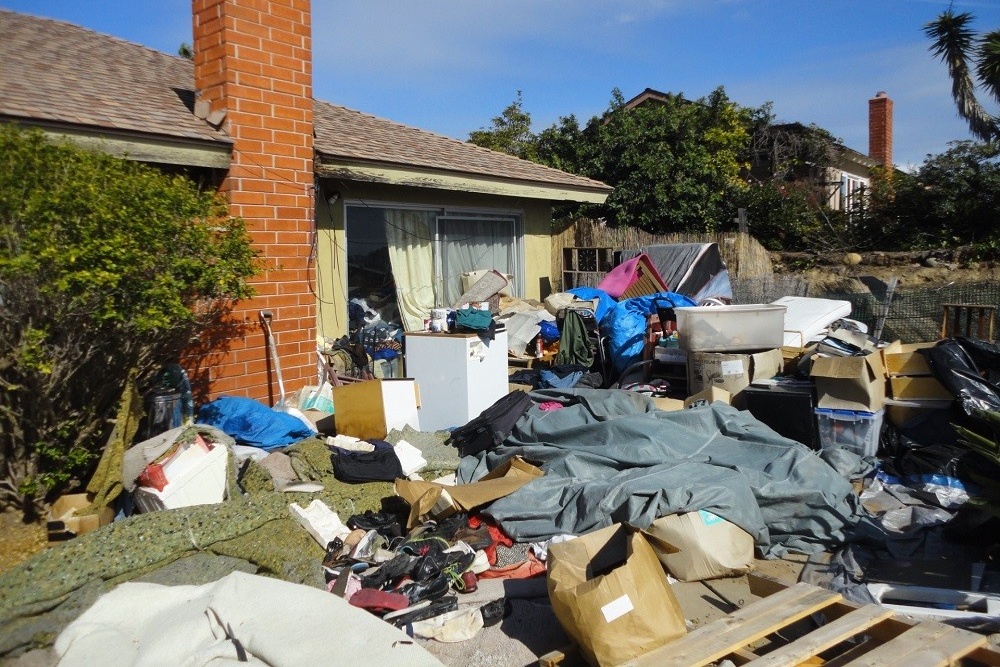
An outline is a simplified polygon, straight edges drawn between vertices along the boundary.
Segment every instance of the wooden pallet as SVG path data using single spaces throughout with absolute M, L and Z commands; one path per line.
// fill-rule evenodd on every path
M 700 667 L 727 658 L 736 664 L 757 667 L 780 667 L 798 665 L 824 665 L 828 667 L 885 667 L 944 667 L 950 665 L 973 665 L 1000 666 L 1000 651 L 988 645 L 985 636 L 933 621 L 909 621 L 878 605 L 859 605 L 842 600 L 841 595 L 806 583 L 799 583 L 786 587 L 779 582 L 751 576 L 751 590 L 762 598 L 728 615 L 706 624 L 678 639 L 625 663 L 620 667 Z M 749 648 L 769 637 L 773 637 L 813 614 L 822 614 L 826 623 L 790 642 L 771 642 L 766 651 Z M 541 667 L 568 666 L 573 660 L 565 661 L 573 652 L 551 652 L 538 660 Z

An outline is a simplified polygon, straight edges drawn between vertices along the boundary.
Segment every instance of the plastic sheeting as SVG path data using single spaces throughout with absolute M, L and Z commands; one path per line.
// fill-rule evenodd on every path
M 655 303 L 659 301 L 667 301 L 676 306 L 697 306 L 694 301 L 683 295 L 670 292 L 664 292 L 625 300 L 617 303 L 601 321 L 601 331 L 608 339 L 615 370 L 621 373 L 642 357 L 648 315 L 656 312 Z
M 670 291 L 690 297 L 696 301 L 711 298 L 731 300 L 733 295 L 728 271 L 717 243 L 680 243 L 676 244 L 655 244 L 622 253 L 622 261 L 627 260 L 641 253 L 646 253 Z
M 818 454 L 799 443 L 780 436 L 745 412 L 720 404 L 674 412 L 657 411 L 650 400 L 631 391 L 541 390 L 531 393 L 534 400 L 562 402 L 563 409 L 543 412 L 534 407 L 519 421 L 505 443 L 493 451 L 463 459 L 458 471 L 459 482 L 473 481 L 515 454 L 540 464 L 546 475 L 491 505 L 487 511 L 518 541 L 538 541 L 560 534 L 579 534 L 626 521 L 643 528 L 666 514 L 706 509 L 748 531 L 764 555 L 777 557 L 788 551 L 814 553 L 844 543 L 863 511 L 850 483 Z

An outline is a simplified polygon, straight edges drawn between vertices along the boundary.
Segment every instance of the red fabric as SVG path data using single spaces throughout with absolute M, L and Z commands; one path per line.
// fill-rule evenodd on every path
M 529 550 L 525 561 L 503 568 L 492 568 L 483 572 L 477 576 L 481 579 L 498 579 L 502 578 L 511 579 L 524 579 L 546 574 L 546 567 L 545 563 L 541 561 Z

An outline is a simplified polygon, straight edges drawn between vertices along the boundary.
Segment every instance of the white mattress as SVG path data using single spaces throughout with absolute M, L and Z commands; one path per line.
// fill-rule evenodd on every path
M 833 322 L 849 316 L 852 309 L 851 303 L 847 301 L 805 297 L 785 296 L 772 303 L 787 307 L 784 320 L 784 346 L 803 347 L 811 340 L 822 335 Z

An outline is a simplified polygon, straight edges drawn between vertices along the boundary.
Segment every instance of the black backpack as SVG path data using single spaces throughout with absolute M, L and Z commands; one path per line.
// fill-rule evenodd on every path
M 517 421 L 528 409 L 532 404 L 530 396 L 522 390 L 517 390 L 502 397 L 476 417 L 463 426 L 454 430 L 446 443 L 456 446 L 462 456 L 472 455 L 498 447 L 508 437 Z

